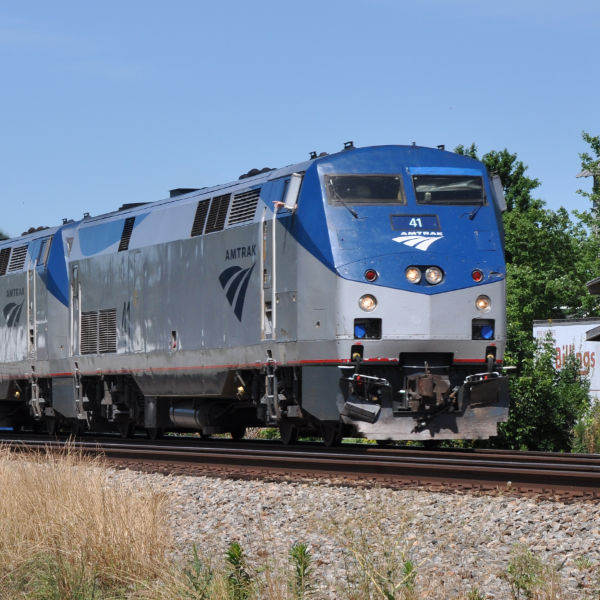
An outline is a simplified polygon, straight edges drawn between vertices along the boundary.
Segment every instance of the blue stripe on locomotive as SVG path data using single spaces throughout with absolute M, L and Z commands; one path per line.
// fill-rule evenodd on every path
M 471 271 L 476 266 L 486 274 L 483 284 L 504 278 L 505 272 L 501 236 L 485 166 L 472 158 L 434 149 L 405 146 L 382 146 L 371 148 L 355 149 L 317 160 L 307 169 L 298 206 L 297 219 L 285 217 L 286 225 L 299 243 L 331 270 L 350 280 L 363 281 L 365 269 L 375 268 L 380 276 L 374 284 L 424 294 L 436 294 L 474 286 Z M 328 205 L 322 175 L 328 173 L 359 174 L 401 174 L 407 203 L 403 205 L 378 205 L 354 204 L 351 208 L 359 215 L 356 219 L 345 206 Z M 417 205 L 411 178 L 412 174 L 451 174 L 482 175 L 488 204 L 478 208 L 474 205 Z M 434 214 L 438 216 L 442 235 L 425 252 L 393 240 L 404 232 L 392 230 L 391 215 L 411 215 Z M 408 265 L 439 266 L 445 271 L 445 279 L 441 284 L 433 286 L 425 284 L 415 285 L 406 280 L 404 272 Z

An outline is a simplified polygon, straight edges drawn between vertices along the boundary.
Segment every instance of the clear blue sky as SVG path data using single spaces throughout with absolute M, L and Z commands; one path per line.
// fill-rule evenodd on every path
M 311 150 L 334 152 L 350 139 L 360 146 L 384 144 L 455 145 L 476 142 L 481 152 L 507 148 L 529 166 L 528 174 L 543 182 L 537 193 L 551 207 L 586 208 L 576 188 L 591 189 L 591 180 L 575 179 L 580 167 L 578 154 L 587 149 L 580 132 L 600 135 L 600 2 L 596 0 L 412 0 L 328 0 L 280 1 L 104 0 L 100 2 L 31 0 L 0 3 L 1 144 L 0 165 L 1 230 L 15 236 L 31 226 L 59 224 L 63 217 L 78 219 L 86 212 L 101 214 L 128 202 L 156 200 L 167 196 L 170 188 L 203 186 L 227 182 L 253 167 L 281 166 L 305 160 Z

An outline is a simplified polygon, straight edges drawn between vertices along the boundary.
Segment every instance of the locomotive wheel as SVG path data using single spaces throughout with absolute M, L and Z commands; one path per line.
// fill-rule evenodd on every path
M 147 436 L 150 440 L 156 440 L 162 437 L 162 433 L 163 433 L 161 428 L 149 427 L 151 428 L 146 428 L 146 432 Z
M 70 434 L 74 437 L 78 437 L 82 435 L 84 428 L 83 421 L 75 418 L 76 419 L 70 419 L 69 425 L 70 427 Z
M 323 423 L 321 426 L 321 433 L 324 443 L 326 447 L 334 447 L 340 445 L 342 438 L 342 433 L 338 424 L 328 423 Z
M 232 439 L 236 440 L 240 440 L 244 438 L 246 432 L 246 428 L 242 426 L 241 427 L 237 427 L 233 429 L 230 431 Z
M 55 417 L 46 417 L 45 420 L 45 426 L 47 434 L 52 436 L 56 435 L 56 434 L 58 430 L 58 419 Z
M 135 429 L 135 424 L 128 420 L 119 420 L 117 423 L 117 427 L 119 434 L 121 438 L 126 439 L 132 437 Z
M 288 420 L 286 419 L 281 419 L 279 426 L 279 429 L 282 443 L 285 445 L 289 445 L 294 444 L 297 442 L 299 434 L 299 430 L 297 426 Z
M 428 440 L 424 440 L 423 443 L 423 447 L 428 450 L 432 450 L 437 449 L 439 448 L 441 444 L 441 440 L 434 440 L 430 439 Z

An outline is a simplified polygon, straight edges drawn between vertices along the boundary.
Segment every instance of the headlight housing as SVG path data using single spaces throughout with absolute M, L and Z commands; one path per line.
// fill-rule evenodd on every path
M 377 299 L 373 295 L 369 294 L 365 294 L 359 298 L 359 306 L 363 311 L 368 312 L 372 312 L 376 308 L 377 304 Z
M 491 309 L 491 299 L 486 295 L 479 295 L 476 300 L 475 305 L 478 310 L 482 312 L 489 312 Z
M 437 285 L 442 281 L 443 277 L 443 272 L 439 267 L 435 266 L 431 266 L 426 269 L 425 273 L 425 277 L 428 283 L 432 285 Z
M 421 281 L 422 276 L 421 271 L 418 267 L 413 266 L 409 266 L 405 271 L 405 275 L 407 279 L 410 283 L 417 284 Z

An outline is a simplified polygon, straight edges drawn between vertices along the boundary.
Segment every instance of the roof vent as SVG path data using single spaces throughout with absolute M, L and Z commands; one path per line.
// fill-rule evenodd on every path
M 344 143 L 344 146 L 343 150 L 350 150 L 355 149 L 355 147 L 353 141 L 348 141 Z
M 253 221 L 260 194 L 260 188 L 240 193 L 235 195 L 233 201 L 228 221 L 228 225 L 238 224 Z
M 204 200 L 200 200 L 198 203 L 191 232 L 191 237 L 195 237 L 203 233 L 205 223 L 208 212 L 210 201 L 210 199 L 206 199 Z
M 230 194 L 226 194 L 213 198 L 212 200 L 205 228 L 205 233 L 210 233 L 222 230 L 224 227 L 229 206 Z
M 15 247 L 10 258 L 10 262 L 8 268 L 8 272 L 18 271 L 22 270 L 24 266 L 27 253 L 28 245 L 23 245 L 25 246 Z

